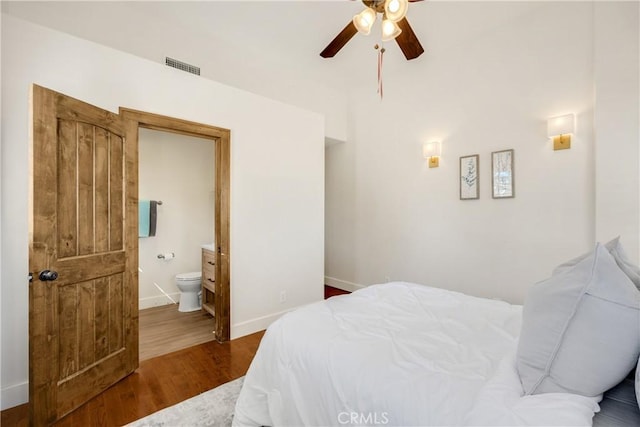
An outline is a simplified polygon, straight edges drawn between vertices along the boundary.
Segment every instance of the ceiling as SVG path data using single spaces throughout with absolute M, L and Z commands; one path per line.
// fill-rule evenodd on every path
M 359 1 L 337 0 L 313 1 L 235 1 L 172 2 L 164 1 L 110 2 L 2 1 L 2 12 L 164 64 L 165 55 L 199 66 L 204 77 L 259 93 L 264 82 L 277 78 L 285 82 L 310 84 L 342 91 L 359 84 L 363 75 L 376 76 L 376 52 L 373 47 L 378 41 L 373 34 L 379 32 L 375 26 L 371 36 L 356 35 L 333 59 L 323 59 L 318 54 L 363 6 Z M 406 61 L 395 42 L 387 42 L 385 57 L 385 79 L 401 76 L 406 67 L 422 67 L 448 49 L 467 43 L 508 21 L 530 12 L 540 2 L 461 2 L 428 0 L 410 5 L 407 17 L 426 51 L 416 60 Z

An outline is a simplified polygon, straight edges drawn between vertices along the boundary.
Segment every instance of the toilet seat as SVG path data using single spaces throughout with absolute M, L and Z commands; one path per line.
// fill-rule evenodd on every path
M 201 275 L 202 275 L 201 271 L 196 271 L 198 272 L 193 272 L 183 273 L 177 274 L 175 277 L 177 281 L 188 281 L 201 280 Z

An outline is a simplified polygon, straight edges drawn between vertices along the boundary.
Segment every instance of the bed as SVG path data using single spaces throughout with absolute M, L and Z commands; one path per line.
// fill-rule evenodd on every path
M 621 420 L 640 420 L 638 401 L 626 406 L 626 418 L 621 418 L 619 401 L 631 402 L 629 398 L 616 400 L 613 418 L 596 418 L 604 392 L 625 379 L 631 386 L 625 393 L 634 395 L 634 378 L 626 378 L 640 356 L 640 268 L 637 285 L 624 274 L 617 277 L 610 264 L 617 261 L 606 246 L 599 244 L 592 253 L 558 267 L 549 280 L 535 287 L 557 294 L 557 281 L 572 283 L 590 277 L 578 299 L 587 306 L 571 305 L 569 321 L 552 317 L 563 310 L 539 295 L 529 296 L 524 307 L 413 283 L 399 282 L 370 286 L 352 294 L 330 298 L 286 314 L 268 328 L 247 374 L 237 402 L 233 423 L 237 426 L 426 425 L 611 425 Z M 579 369 L 574 376 L 569 375 L 574 366 L 564 366 L 572 351 L 579 351 L 588 366 L 590 359 L 582 346 L 569 338 L 584 333 L 576 323 L 586 312 L 590 317 L 602 315 L 612 317 L 605 307 L 589 305 L 603 300 L 594 282 L 603 261 L 605 272 L 621 282 L 623 291 L 608 299 L 631 298 L 624 310 L 625 331 L 615 339 L 631 342 L 603 356 L 614 368 L 606 367 L 604 375 L 596 366 L 594 379 Z M 553 315 L 538 325 L 530 313 L 543 311 L 553 306 Z M 536 360 L 548 345 L 552 346 L 553 360 Z M 539 342 L 540 327 L 545 329 L 545 339 L 559 335 L 562 341 Z M 544 374 L 536 376 L 537 362 L 543 363 Z M 533 346 L 535 358 L 525 352 Z M 563 324 L 561 330 L 555 331 L 556 324 Z

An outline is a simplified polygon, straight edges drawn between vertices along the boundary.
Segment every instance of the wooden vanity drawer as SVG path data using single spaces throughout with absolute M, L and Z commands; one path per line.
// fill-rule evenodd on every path
M 210 268 L 215 271 L 215 253 L 208 250 L 203 249 L 202 254 L 202 265 L 203 269 L 206 268 Z
M 202 286 L 208 288 L 215 292 L 215 270 L 212 268 L 208 268 L 204 267 L 202 273 Z

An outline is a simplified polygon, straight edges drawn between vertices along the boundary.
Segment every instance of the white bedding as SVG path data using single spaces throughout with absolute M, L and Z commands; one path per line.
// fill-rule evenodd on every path
M 454 425 L 491 423 L 494 408 L 484 412 L 476 404 L 480 391 L 491 399 L 492 389 L 487 390 L 489 379 L 493 378 L 500 361 L 514 352 L 520 327 L 522 307 L 415 284 L 397 282 L 369 287 L 350 295 L 334 297 L 287 314 L 269 327 L 248 372 L 236 406 L 234 425 L 297 426 L 324 425 Z M 597 409 L 597 402 L 577 400 L 586 413 Z M 537 414 L 536 422 L 554 423 L 555 418 Z M 508 420 L 518 420 L 517 407 L 514 416 Z
M 565 393 L 546 393 L 523 396 L 523 389 L 516 367 L 516 351 L 510 351 L 501 362 L 496 373 L 479 392 L 472 409 L 465 417 L 465 424 L 471 426 L 591 426 L 594 413 L 600 410 L 598 403 L 603 397 L 587 397 L 575 394 Z

